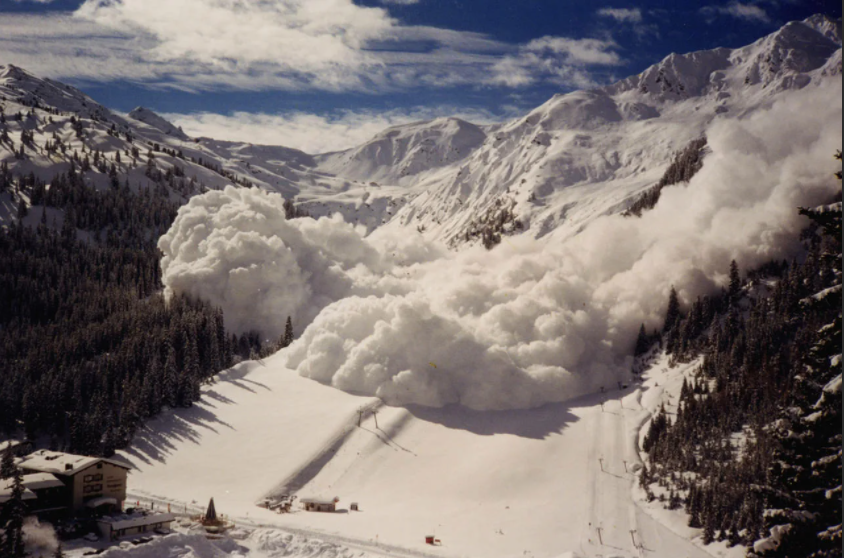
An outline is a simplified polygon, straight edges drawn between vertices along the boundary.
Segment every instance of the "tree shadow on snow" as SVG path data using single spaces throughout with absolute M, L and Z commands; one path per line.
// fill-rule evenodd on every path
M 205 390 L 201 400 L 188 408 L 165 410 L 157 417 L 150 421 L 138 430 L 133 437 L 131 445 L 122 451 L 133 467 L 141 468 L 140 464 L 151 465 L 155 462 L 165 464 L 168 456 L 174 452 L 181 443 L 188 442 L 200 445 L 203 430 L 212 433 L 218 433 L 220 427 L 234 430 L 233 426 L 219 418 L 213 411 L 216 407 L 215 402 L 219 404 L 232 404 L 232 400 L 212 390 Z M 237 380 L 224 380 L 235 384 Z

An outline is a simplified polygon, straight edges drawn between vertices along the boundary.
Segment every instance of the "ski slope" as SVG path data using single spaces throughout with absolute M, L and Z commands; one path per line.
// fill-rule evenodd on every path
M 135 466 L 129 477 L 130 502 L 170 504 L 174 512 L 199 512 L 213 496 L 218 510 L 243 527 L 257 527 L 319 538 L 345 548 L 357 548 L 372 555 L 514 557 L 677 557 L 704 558 L 710 555 L 688 541 L 691 530 L 679 535 L 644 512 L 632 495 L 638 454 L 634 446 L 639 430 L 663 396 L 661 387 L 613 389 L 569 402 L 524 411 L 478 412 L 462 408 L 384 407 L 375 399 L 351 395 L 298 376 L 284 367 L 284 352 L 260 362 L 246 362 L 221 375 L 193 408 L 170 412 L 148 424 L 122 456 Z M 308 513 L 294 508 L 294 513 L 280 515 L 255 505 L 264 498 L 283 493 L 340 498 L 337 513 Z M 424 544 L 426 534 L 439 538 L 443 545 L 434 547 Z M 367 411 L 357 427 L 360 408 L 377 409 L 377 415 Z M 351 501 L 360 504 L 359 512 L 348 511 Z M 669 373 L 682 376 L 683 368 Z

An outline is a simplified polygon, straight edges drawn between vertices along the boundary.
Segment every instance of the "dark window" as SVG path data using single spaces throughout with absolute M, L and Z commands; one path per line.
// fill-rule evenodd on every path
M 101 492 L 102 490 L 103 485 L 101 484 L 97 484 L 95 485 L 84 486 L 83 489 L 83 493 L 87 494 L 88 493 L 92 493 Z

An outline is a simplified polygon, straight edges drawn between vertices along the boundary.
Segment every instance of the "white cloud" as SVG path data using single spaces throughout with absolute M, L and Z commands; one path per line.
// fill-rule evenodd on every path
M 127 80 L 153 87 L 167 87 L 190 91 L 225 90 L 306 90 L 384 92 L 420 87 L 499 85 L 518 87 L 543 79 L 578 84 L 593 82 L 590 67 L 602 65 L 606 56 L 587 42 L 560 38 L 538 40 L 547 42 L 540 50 L 537 43 L 513 46 L 482 34 L 421 26 L 404 26 L 391 17 L 386 9 L 361 7 L 348 0 L 183 0 L 88 0 L 71 16 L 62 13 L 10 15 L 0 18 L 0 59 L 47 77 L 96 81 Z M 518 59 L 525 52 L 529 59 L 518 69 L 525 79 L 501 79 L 496 67 L 509 64 L 507 57 Z M 535 72 L 529 65 L 534 58 L 541 63 Z
M 641 23 L 642 19 L 642 14 L 639 8 L 630 9 L 620 8 L 604 8 L 597 11 L 598 15 L 605 17 L 609 17 L 619 22 Z
M 275 338 L 289 313 L 304 332 L 287 351 L 287 365 L 303 375 L 351 392 L 377 395 L 392 404 L 442 405 L 455 402 L 477 409 L 525 408 L 567 399 L 613 384 L 629 372 L 631 350 L 640 322 L 651 328 L 661 326 L 670 287 L 675 284 L 684 302 L 715 291 L 725 283 L 731 258 L 747 269 L 773 259 L 791 258 L 800 250 L 799 233 L 807 222 L 797 214 L 797 206 L 822 203 L 841 188 L 830 174 L 831 155 L 840 144 L 842 129 L 842 81 L 832 79 L 826 86 L 789 93 L 769 109 L 742 119 L 719 119 L 706 131 L 711 152 L 690 184 L 665 189 L 657 206 L 638 219 L 602 216 L 572 239 L 514 237 L 489 252 L 478 246 L 456 254 L 412 234 L 392 238 L 382 229 L 363 239 L 360 232 L 336 219 L 285 221 L 279 195 L 233 188 L 196 197 L 181 209 L 172 229 L 161 239 L 163 280 L 168 290 L 203 296 L 224 309 L 227 323 L 240 330 L 256 328 Z
M 505 116 L 515 116 L 515 109 L 511 107 L 503 117 L 485 111 L 465 109 L 452 106 L 439 106 L 434 108 L 424 107 L 390 111 L 343 111 L 326 115 L 297 112 L 278 114 L 236 112 L 230 115 L 211 113 L 175 114 L 162 114 L 165 118 L 181 127 L 190 135 L 196 137 L 202 136 L 232 141 L 241 141 L 258 144 L 282 145 L 314 154 L 341 150 L 361 144 L 388 127 L 443 116 L 455 116 L 480 125 L 499 121 Z
M 240 67 L 241 73 L 260 72 L 263 65 L 272 65 L 277 73 L 300 75 L 307 81 L 332 89 L 368 67 L 378 64 L 377 60 L 366 53 L 363 47 L 370 41 L 381 37 L 395 25 L 383 9 L 356 6 L 351 0 L 261 0 L 246 2 L 239 0 L 181 0 L 175 3 L 170 0 L 87 0 L 75 13 L 77 18 L 93 21 L 105 27 L 122 30 L 132 30 L 155 39 L 156 45 L 147 53 L 151 60 L 164 63 L 176 62 L 187 59 L 227 71 Z
M 603 8 L 596 11 L 599 16 L 612 19 L 618 24 L 627 26 L 641 39 L 647 37 L 659 36 L 659 30 L 657 25 L 644 23 L 642 13 L 640 8 L 627 9 L 625 8 Z
M 587 66 L 613 66 L 621 64 L 622 60 L 614 50 L 618 45 L 610 40 L 588 39 L 574 39 L 546 36 L 532 41 L 521 47 L 516 55 L 505 56 L 495 66 L 490 82 L 515 87 L 531 84 L 541 79 L 548 79 L 561 85 L 585 88 L 596 85 L 591 73 L 587 70 Z
M 725 6 L 717 6 L 713 5 L 705 6 L 700 10 L 703 14 L 711 17 L 717 15 L 723 15 L 758 23 L 769 23 L 771 20 L 766 11 L 758 5 L 751 3 L 745 3 L 734 1 Z

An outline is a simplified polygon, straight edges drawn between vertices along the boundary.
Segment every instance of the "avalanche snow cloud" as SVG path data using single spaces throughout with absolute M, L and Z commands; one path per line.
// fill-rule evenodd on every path
M 268 336 L 278 335 L 288 314 L 305 330 L 287 352 L 287 365 L 302 375 L 347 391 L 379 396 L 388 403 L 439 406 L 455 402 L 474 409 L 526 408 L 567 399 L 613 384 L 629 370 L 631 346 L 640 323 L 659 328 L 671 285 L 676 286 L 684 303 L 723 286 L 731 258 L 745 268 L 796 254 L 798 231 L 805 225 L 796 208 L 826 201 L 837 189 L 832 156 L 842 139 L 841 81 L 830 84 L 790 94 L 767 109 L 742 119 L 717 119 L 706 131 L 711 152 L 689 185 L 666 188 L 657 207 L 639 219 L 610 216 L 596 219 L 579 235 L 562 243 L 551 234 L 538 242 L 525 235 L 508 239 L 489 253 L 480 247 L 453 254 L 409 232 L 406 238 L 390 238 L 378 230 L 367 238 L 339 218 L 285 220 L 281 197 L 253 190 L 229 188 L 195 197 L 181 210 L 171 230 L 160 240 L 167 293 L 186 292 L 203 297 L 223 307 L 228 324 L 236 330 L 258 329 Z
M 351 227 L 338 218 L 285 220 L 284 200 L 278 194 L 269 194 L 257 189 L 240 189 L 230 186 L 222 191 L 212 191 L 193 198 L 183 207 L 171 228 L 159 241 L 166 294 L 187 293 L 209 300 L 223 309 L 227 324 L 232 330 L 241 333 L 252 330 L 275 336 L 282 332 L 288 315 L 303 323 L 311 322 L 319 311 L 330 303 L 353 294 L 370 292 L 364 287 L 375 273 L 382 274 L 381 255 Z

